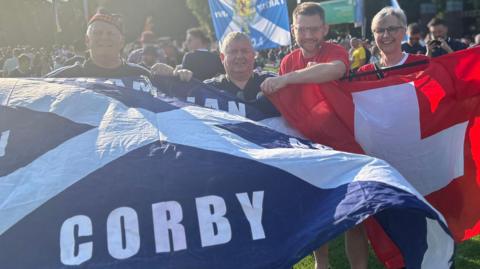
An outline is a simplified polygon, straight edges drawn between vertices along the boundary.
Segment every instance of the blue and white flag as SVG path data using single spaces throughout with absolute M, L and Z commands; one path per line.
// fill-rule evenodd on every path
M 147 82 L 127 79 L 1 79 L 0 84 L 0 263 L 2 268 L 215 268 L 288 268 L 315 249 L 369 217 L 374 217 L 402 252 L 407 268 L 448 268 L 452 263 L 454 244 L 444 220 L 400 174 L 385 162 L 371 157 L 338 152 L 313 143 L 277 132 L 243 117 L 172 100 L 155 99 L 148 93 L 152 90 Z
M 287 46 L 291 44 L 290 30 L 288 18 L 288 12 L 286 0 L 209 0 L 209 5 L 217 40 L 222 41 L 227 34 L 234 31 L 244 32 L 250 36 L 253 45 L 256 50 L 260 50 L 282 46 Z

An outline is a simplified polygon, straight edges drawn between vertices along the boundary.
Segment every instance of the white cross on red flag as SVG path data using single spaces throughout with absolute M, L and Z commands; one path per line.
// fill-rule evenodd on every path
M 287 121 L 313 141 L 334 147 L 335 149 L 371 155 L 385 160 L 395 167 L 436 208 L 443 214 L 456 241 L 466 240 L 480 233 L 480 199 L 480 48 L 475 48 L 432 59 L 426 70 L 404 76 L 394 76 L 378 81 L 352 82 L 335 82 L 320 84 L 291 85 L 270 97 Z M 382 233 L 372 220 L 367 220 L 367 228 L 371 242 L 379 257 L 389 269 L 403 267 L 403 261 L 395 246 L 384 237 L 377 235 Z

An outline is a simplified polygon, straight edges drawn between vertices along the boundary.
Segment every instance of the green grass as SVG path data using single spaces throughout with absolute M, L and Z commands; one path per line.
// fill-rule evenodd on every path
M 455 264 L 456 268 L 463 269 L 476 269 L 480 268 L 480 235 L 458 245 L 456 251 Z M 332 269 L 349 269 L 349 265 L 346 256 L 345 256 L 343 236 L 341 236 L 329 243 L 329 253 L 330 265 Z M 313 269 L 314 267 L 313 255 L 309 255 L 294 266 L 294 269 Z M 371 269 L 385 269 L 376 259 L 372 251 L 370 251 L 368 268 Z

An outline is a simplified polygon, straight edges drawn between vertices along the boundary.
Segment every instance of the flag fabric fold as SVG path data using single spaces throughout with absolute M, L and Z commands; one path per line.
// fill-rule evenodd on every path
M 209 0 L 209 5 L 215 30 L 217 40 L 221 42 L 227 34 L 233 31 L 243 32 L 250 36 L 253 46 L 256 50 L 260 50 L 282 46 L 287 46 L 291 44 L 290 28 L 288 18 L 287 2 L 283 0 L 276 1 L 262 0 L 241 0 L 237 1 L 229 0 L 223 0 L 217 1 L 213 0 Z

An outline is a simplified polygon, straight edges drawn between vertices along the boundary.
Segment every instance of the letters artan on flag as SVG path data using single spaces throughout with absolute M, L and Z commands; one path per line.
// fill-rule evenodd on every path
M 371 157 L 335 151 L 299 138 L 280 133 L 240 116 L 205 108 L 171 99 L 159 99 L 151 96 L 152 86 L 144 81 L 125 79 L 1 79 L 0 87 L 0 131 L 4 152 L 0 159 L 0 262 L 4 268 L 161 268 L 288 268 L 315 249 L 372 215 L 404 254 L 407 266 L 413 268 L 447 268 L 452 264 L 454 244 L 442 215 L 427 203 L 417 191 L 394 169 L 385 162 Z
M 217 40 L 222 41 L 227 34 L 234 31 L 243 32 L 250 36 L 253 46 L 256 50 L 260 50 L 282 46 L 287 46 L 291 44 L 290 29 L 288 18 L 288 12 L 286 0 L 209 0 L 209 4 Z
M 480 207 L 472 206 L 480 203 L 480 48 L 473 48 L 433 59 L 427 70 L 406 76 L 389 77 L 380 81 L 332 83 L 317 85 L 310 84 L 282 90 L 270 98 L 289 123 L 313 141 L 346 151 L 368 154 L 385 160 L 399 171 L 436 208 L 443 213 L 456 241 L 466 240 L 480 233 Z M 402 267 L 402 263 L 395 263 L 390 268 Z M 386 246 L 379 246 L 378 250 L 385 251 Z M 374 246 L 376 238 L 370 237 Z M 382 257 L 385 261 L 391 253 Z

